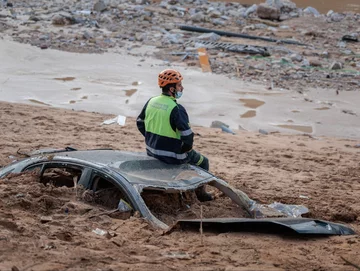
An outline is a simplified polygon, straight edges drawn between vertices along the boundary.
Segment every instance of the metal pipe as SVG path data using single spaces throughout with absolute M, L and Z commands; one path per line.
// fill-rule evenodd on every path
M 249 39 L 260 40 L 271 42 L 277 42 L 296 45 L 307 46 L 307 45 L 296 41 L 286 40 L 280 40 L 272 38 L 261 37 L 257 36 L 253 36 L 245 34 L 241 34 L 232 32 L 210 29 L 199 27 L 190 26 L 184 25 L 179 25 L 179 28 L 182 30 L 195 32 L 206 33 L 215 33 L 221 36 L 236 37 Z

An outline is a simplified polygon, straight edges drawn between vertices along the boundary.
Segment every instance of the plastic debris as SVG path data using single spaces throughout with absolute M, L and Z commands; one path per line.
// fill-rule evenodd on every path
M 110 124 L 117 123 L 122 126 L 124 126 L 126 121 L 126 117 L 121 115 L 119 115 L 116 117 L 111 119 L 105 120 L 102 124 L 108 125 Z
M 308 208 L 304 207 L 306 206 L 298 205 L 290 205 L 284 204 L 277 202 L 275 202 L 269 205 L 268 206 L 288 216 L 298 218 L 296 217 L 301 217 L 301 215 L 309 212 Z
M 309 197 L 304 195 L 300 195 L 299 198 L 307 199 L 311 199 Z
M 128 212 L 132 210 L 132 208 L 127 202 L 122 199 L 119 202 L 117 209 L 121 212 Z
M 232 133 L 230 134 L 234 134 L 236 133 L 232 131 L 229 127 L 230 126 L 220 121 L 214 121 L 212 122 L 210 127 L 213 128 L 220 128 L 223 132 Z
M 94 233 L 98 235 L 103 236 L 107 234 L 107 231 L 102 230 L 98 228 L 96 228 L 96 229 L 92 231 Z
M 206 48 L 198 48 L 199 60 L 201 67 L 203 72 L 212 72 L 211 67 L 209 62 L 209 58 L 207 52 L 206 53 Z

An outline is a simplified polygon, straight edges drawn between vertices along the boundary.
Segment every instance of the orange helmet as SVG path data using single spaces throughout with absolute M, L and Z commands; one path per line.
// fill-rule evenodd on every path
M 167 85 L 167 84 L 176 83 L 177 83 L 183 80 L 183 78 L 181 74 L 177 71 L 172 69 L 166 69 L 159 73 L 158 78 L 158 84 L 161 88 Z

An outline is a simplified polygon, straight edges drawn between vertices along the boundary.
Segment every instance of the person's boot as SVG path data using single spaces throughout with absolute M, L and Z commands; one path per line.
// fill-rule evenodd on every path
M 196 197 L 197 195 L 198 200 L 202 202 L 209 201 L 213 200 L 213 198 L 211 194 L 206 192 L 205 185 L 204 185 L 202 186 L 201 186 L 195 189 Z

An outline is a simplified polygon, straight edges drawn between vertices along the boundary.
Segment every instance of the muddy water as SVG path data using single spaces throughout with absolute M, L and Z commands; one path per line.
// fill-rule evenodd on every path
M 309 6 L 316 8 L 319 12 L 324 14 L 331 10 L 338 12 L 351 12 L 351 11 L 355 12 L 360 13 L 360 1 L 358 0 L 292 0 L 292 2 L 296 3 L 297 7 L 301 8 L 305 8 Z M 237 2 L 243 4 L 256 4 L 263 3 L 266 1 L 264 0 L 223 0 L 226 2 Z

